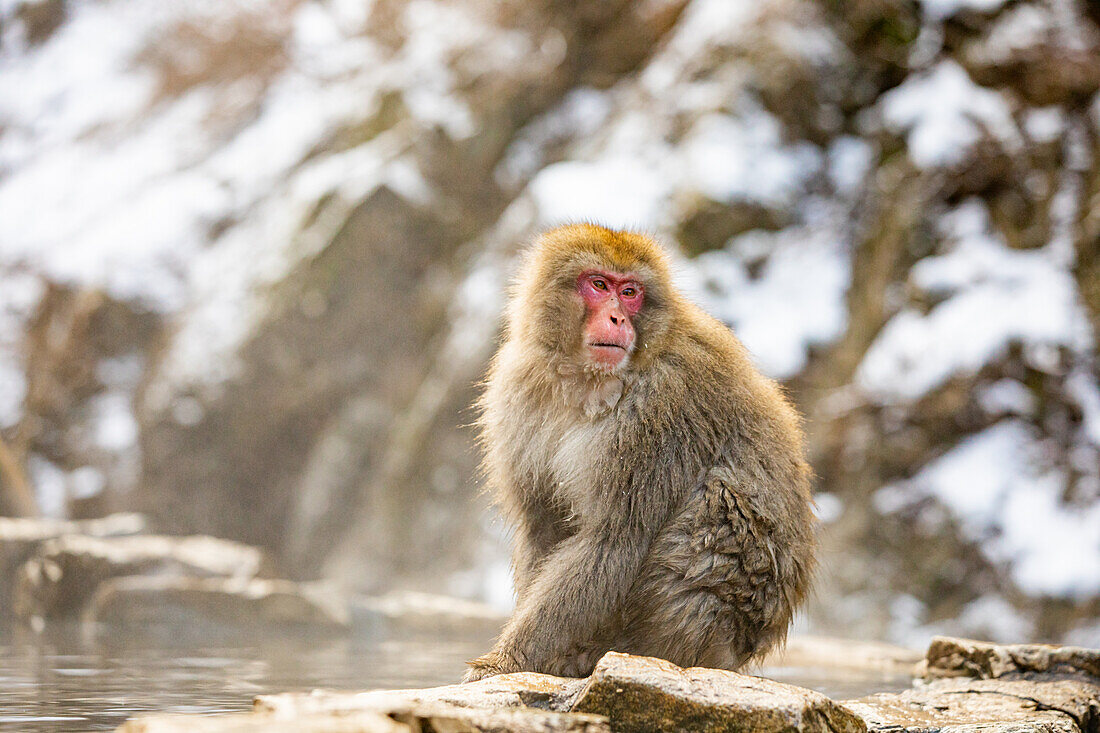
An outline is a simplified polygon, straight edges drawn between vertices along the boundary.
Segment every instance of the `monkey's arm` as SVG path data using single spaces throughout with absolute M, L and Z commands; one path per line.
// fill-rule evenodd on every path
M 621 607 L 643 561 L 651 540 L 652 523 L 636 522 L 631 527 L 619 522 L 608 522 L 599 526 L 589 527 L 559 544 L 540 567 L 523 599 L 492 650 L 472 663 L 466 679 L 471 680 L 504 672 L 531 670 L 562 675 L 576 674 L 575 670 L 590 664 L 583 656 L 592 652 L 590 642 Z
M 522 605 L 539 568 L 543 562 L 559 544 L 569 537 L 574 532 L 563 509 L 538 498 L 540 494 L 536 492 L 526 492 L 517 511 L 523 515 L 517 525 L 512 558 L 514 581 L 518 603 Z

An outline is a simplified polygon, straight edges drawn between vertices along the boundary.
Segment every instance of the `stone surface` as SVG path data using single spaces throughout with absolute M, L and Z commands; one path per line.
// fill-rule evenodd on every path
M 259 695 L 254 702 L 254 709 L 259 712 L 268 712 L 285 717 L 300 715 L 326 713 L 339 713 L 416 704 L 444 704 L 469 708 L 501 709 L 527 707 L 558 711 L 564 711 L 585 681 L 527 672 L 497 676 L 466 684 L 458 684 L 425 689 L 381 690 L 350 693 L 317 690 L 309 693 L 289 693 L 274 695 Z
M 446 630 L 478 630 L 497 631 L 507 619 L 507 615 L 485 604 L 446 596 L 424 593 L 399 591 L 379 596 L 363 596 L 353 599 L 351 605 L 352 620 L 355 627 L 370 630 L 393 628 L 433 631 Z
M 243 627 L 281 625 L 308 626 L 317 629 L 346 629 L 349 625 L 349 614 L 343 598 L 333 590 L 318 585 L 257 578 L 208 578 L 149 576 L 127 576 L 109 579 L 100 584 L 84 612 L 84 620 L 143 628 L 155 625 L 187 628 L 187 624 L 215 623 L 219 626 L 234 625 Z
M 1013 673 L 1082 673 L 1100 679 L 1100 650 L 1079 647 L 1030 644 L 1002 645 L 979 641 L 936 636 L 928 648 L 923 673 L 929 677 L 974 677 L 982 679 L 1000 678 Z
M 1058 679 L 1053 677 L 1040 680 L 987 680 L 949 679 L 941 680 L 897 694 L 881 694 L 843 703 L 866 722 L 870 731 L 938 731 L 954 733 L 985 731 L 992 733 L 1023 733 L 1027 731 L 1046 732 L 1091 733 L 1100 722 L 1100 686 L 1082 679 Z
M 615 730 L 632 732 L 678 730 L 717 731 L 789 731 L 858 733 L 866 729 L 865 724 L 850 711 L 819 693 L 793 686 L 727 671 L 702 668 L 681 668 L 666 661 L 611 652 L 602 658 L 571 706 L 574 711 L 596 713 L 610 717 Z
M 175 537 L 150 535 L 144 536 L 101 538 L 81 535 L 68 535 L 45 541 L 35 556 L 26 562 L 19 571 L 13 596 L 13 607 L 17 616 L 24 619 L 71 616 L 79 614 L 103 581 L 113 577 L 147 574 L 181 577 L 221 577 L 242 580 L 255 576 L 260 570 L 263 560 L 260 550 L 240 543 L 203 536 Z
M 864 719 L 871 731 L 985 731 L 1009 733 L 1038 732 L 1094 733 L 1100 725 L 1100 676 L 1096 675 L 1100 650 L 1032 644 L 1000 645 L 972 640 L 937 637 L 931 642 L 926 655 L 926 676 L 938 679 L 897 694 L 879 694 L 843 703 Z
M 196 731 L 200 733 L 249 733 L 262 731 L 320 733 L 417 733 L 433 731 L 437 733 L 608 733 L 610 728 L 606 719 L 599 716 L 526 709 L 473 709 L 437 703 L 410 705 L 396 701 L 392 706 L 382 706 L 378 709 L 336 713 L 310 713 L 302 716 L 261 713 L 223 715 L 202 717 L 175 715 L 140 718 L 126 723 L 118 729 L 120 733 L 171 733 Z
M 495 710 L 464 707 L 435 703 L 399 706 L 386 710 L 387 714 L 396 720 L 408 724 L 413 730 L 500 733 L 607 733 L 611 730 L 607 718 L 596 715 L 557 712 L 525 708 Z
M 380 713 L 367 712 L 345 715 L 318 715 L 305 720 L 278 720 L 271 717 L 247 713 L 209 716 L 179 715 L 159 715 L 143 717 L 128 721 L 117 729 L 118 733 L 414 733 L 418 730 Z

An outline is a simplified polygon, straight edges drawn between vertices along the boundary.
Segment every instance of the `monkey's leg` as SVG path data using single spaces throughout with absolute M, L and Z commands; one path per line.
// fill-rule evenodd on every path
M 801 598 L 809 577 L 809 558 L 801 558 L 772 516 L 776 508 L 767 504 L 768 499 L 745 487 L 729 469 L 711 470 L 706 480 L 671 523 L 657 536 L 624 608 L 622 631 L 615 643 L 624 651 L 661 657 L 683 666 L 703 666 L 736 669 L 784 639 L 795 605 Z

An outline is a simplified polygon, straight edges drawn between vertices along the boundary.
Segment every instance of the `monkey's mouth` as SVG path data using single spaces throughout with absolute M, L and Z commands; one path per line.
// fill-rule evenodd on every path
M 613 370 L 626 362 L 630 351 L 629 347 L 618 343 L 601 341 L 588 343 L 589 365 L 597 369 L 603 371 Z

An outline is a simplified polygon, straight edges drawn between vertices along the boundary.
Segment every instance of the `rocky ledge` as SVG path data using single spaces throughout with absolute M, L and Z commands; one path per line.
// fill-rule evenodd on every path
M 182 628 L 201 635 L 267 634 L 274 627 L 294 627 L 295 633 L 348 633 L 371 634 L 425 630 L 469 631 L 490 637 L 506 617 L 480 603 L 419 593 L 395 592 L 379 597 L 349 596 L 322 582 L 302 582 L 276 577 L 262 549 L 234 541 L 200 535 L 174 536 L 148 533 L 146 519 L 139 514 L 117 514 L 97 519 L 76 521 L 0 517 L 0 626 L 10 621 L 40 631 L 54 623 L 78 620 L 94 631 L 106 626 L 123 626 L 131 633 L 179 633 Z
M 1044 733 L 1100 733 L 1100 650 L 1039 645 L 1004 645 L 937 637 L 913 672 L 918 678 L 913 688 L 899 693 L 882 693 L 855 700 L 836 701 L 811 690 L 739 673 L 701 668 L 683 669 L 662 660 L 615 653 L 606 654 L 588 679 L 568 679 L 530 673 L 504 675 L 474 683 L 426 689 L 351 693 L 323 692 L 262 696 L 255 699 L 253 712 L 200 718 L 176 715 L 144 717 L 127 722 L 119 730 L 124 733 L 307 731 L 318 733 L 503 732 L 560 732 L 735 731 L 739 733 Z

